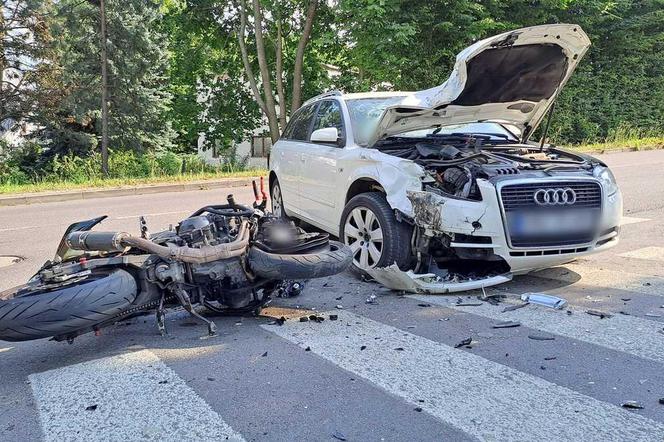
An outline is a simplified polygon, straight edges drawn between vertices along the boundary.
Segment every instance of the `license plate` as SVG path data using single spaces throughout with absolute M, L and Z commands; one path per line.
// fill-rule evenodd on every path
M 508 226 L 511 234 L 517 236 L 531 236 L 535 235 L 542 236 L 559 236 L 567 234 L 571 235 L 584 233 L 592 231 L 596 229 L 598 219 L 597 212 L 593 211 L 571 210 L 567 211 L 523 212 L 516 212 L 510 213 L 508 220 Z

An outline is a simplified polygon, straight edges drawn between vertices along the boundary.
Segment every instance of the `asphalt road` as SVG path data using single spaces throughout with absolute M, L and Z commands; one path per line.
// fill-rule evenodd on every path
M 275 300 L 271 311 L 278 316 L 308 308 L 340 319 L 317 324 L 289 320 L 282 326 L 272 325 L 270 317 L 214 318 L 221 333 L 216 338 L 200 339 L 206 330 L 178 310 L 167 316 L 168 338 L 159 337 L 152 316 L 133 319 L 103 330 L 101 336 L 83 335 L 71 345 L 56 342 L 0 343 L 0 440 L 343 440 L 645 440 L 662 441 L 664 433 L 664 341 L 664 151 L 608 154 L 602 158 L 612 167 L 624 193 L 626 221 L 619 246 L 607 252 L 560 267 L 525 276 L 491 290 L 506 294 L 548 292 L 569 300 L 571 314 L 533 305 L 503 314 L 504 305 L 454 306 L 458 296 L 403 296 L 344 275 L 307 282 L 304 293 L 296 298 Z M 0 208 L 0 255 L 21 255 L 23 262 L 0 268 L 0 291 L 21 283 L 53 254 L 64 228 L 72 221 L 107 213 L 106 228 L 138 231 L 138 216 L 146 215 L 151 231 L 169 226 L 204 204 L 224 202 L 225 190 L 199 191 Z M 505 320 L 520 321 L 521 327 L 497 329 L 491 326 Z M 250 201 L 251 190 L 234 188 L 237 201 Z M 602 319 L 585 313 L 589 308 L 610 313 L 614 316 Z M 622 408 L 625 401 L 637 401 L 643 409 Z M 454 347 L 466 338 L 473 338 L 470 347 Z M 462 296 L 476 302 L 477 292 Z M 376 304 L 364 302 L 375 293 Z

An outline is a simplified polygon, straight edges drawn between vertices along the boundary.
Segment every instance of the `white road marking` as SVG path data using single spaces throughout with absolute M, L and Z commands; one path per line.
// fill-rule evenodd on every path
M 658 331 L 662 328 L 656 322 L 631 316 L 616 314 L 612 317 L 603 319 L 585 313 L 585 309 L 571 308 L 574 314 L 568 315 L 563 311 L 532 305 L 513 311 L 502 313 L 505 305 L 493 306 L 486 303 L 480 306 L 454 306 L 454 298 L 431 295 L 410 295 L 411 298 L 500 321 L 518 321 L 523 325 L 531 328 L 597 345 L 661 363 L 664 363 L 664 336 Z
M 664 247 L 651 246 L 643 248 L 620 254 L 618 256 L 630 258 L 634 258 L 646 260 L 664 261 Z
M 541 278 L 557 280 L 577 284 L 581 286 L 614 289 L 627 291 L 649 295 L 664 296 L 664 278 L 608 269 L 596 268 L 590 267 L 588 263 L 570 263 L 563 266 L 549 268 L 532 273 L 529 275 Z
M 25 230 L 43 228 L 39 226 L 23 226 L 21 227 L 4 228 L 0 229 L 0 232 L 5 232 L 16 231 Z
M 624 216 L 622 217 L 621 226 L 637 223 L 649 221 L 652 219 L 633 217 L 628 217 Z
M 242 436 L 232 430 L 210 406 L 189 387 L 181 378 L 149 350 L 105 358 L 30 375 L 31 388 L 36 399 L 45 441 L 125 441 L 132 440 L 185 441 L 215 441 L 224 440 L 243 441 Z M 85 410 L 95 404 L 97 409 Z
M 445 422 L 480 440 L 536 440 L 559 441 L 653 440 L 664 435 L 664 425 L 649 419 L 531 375 L 477 356 L 348 312 L 336 311 L 340 319 L 317 324 L 288 321 L 284 326 L 264 325 L 264 328 L 304 348 L 309 347 L 312 352 L 400 397 Z
M 120 220 L 136 218 L 138 218 L 141 216 L 146 216 L 144 217 L 153 216 L 159 216 L 186 213 L 192 212 L 194 210 L 181 210 L 177 211 L 165 212 L 152 213 L 142 214 L 130 215 L 114 217 L 113 219 Z

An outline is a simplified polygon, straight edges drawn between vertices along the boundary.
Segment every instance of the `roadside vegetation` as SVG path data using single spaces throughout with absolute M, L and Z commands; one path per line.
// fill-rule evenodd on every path
M 265 128 L 262 136 L 276 140 L 294 110 L 307 99 L 323 91 L 422 90 L 446 81 L 458 52 L 481 38 L 522 27 L 548 23 L 578 23 L 588 34 L 593 44 L 557 100 L 548 135 L 550 142 L 588 152 L 662 148 L 664 137 L 664 11 L 661 0 L 553 0 L 534 4 L 530 1 L 412 0 L 234 0 L 158 0 L 56 1 L 0 0 L 0 121 L 0 192 L 87 187 L 244 174 L 247 162 L 233 151 L 235 145 L 258 134 L 256 128 Z M 200 140 L 205 149 L 215 149 L 223 160 L 218 165 L 207 165 L 196 155 Z

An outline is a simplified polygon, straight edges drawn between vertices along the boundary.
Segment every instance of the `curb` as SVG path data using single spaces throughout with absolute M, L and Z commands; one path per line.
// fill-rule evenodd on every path
M 112 197 L 138 195 L 171 192 L 180 192 L 198 190 L 204 190 L 216 188 L 239 187 L 245 187 L 251 185 L 252 178 L 225 179 L 210 181 L 201 181 L 172 184 L 165 184 L 141 186 L 122 188 L 92 189 L 46 193 L 24 194 L 2 197 L 0 195 L 0 207 L 5 206 L 14 206 L 41 203 L 58 202 L 87 199 L 108 198 Z

